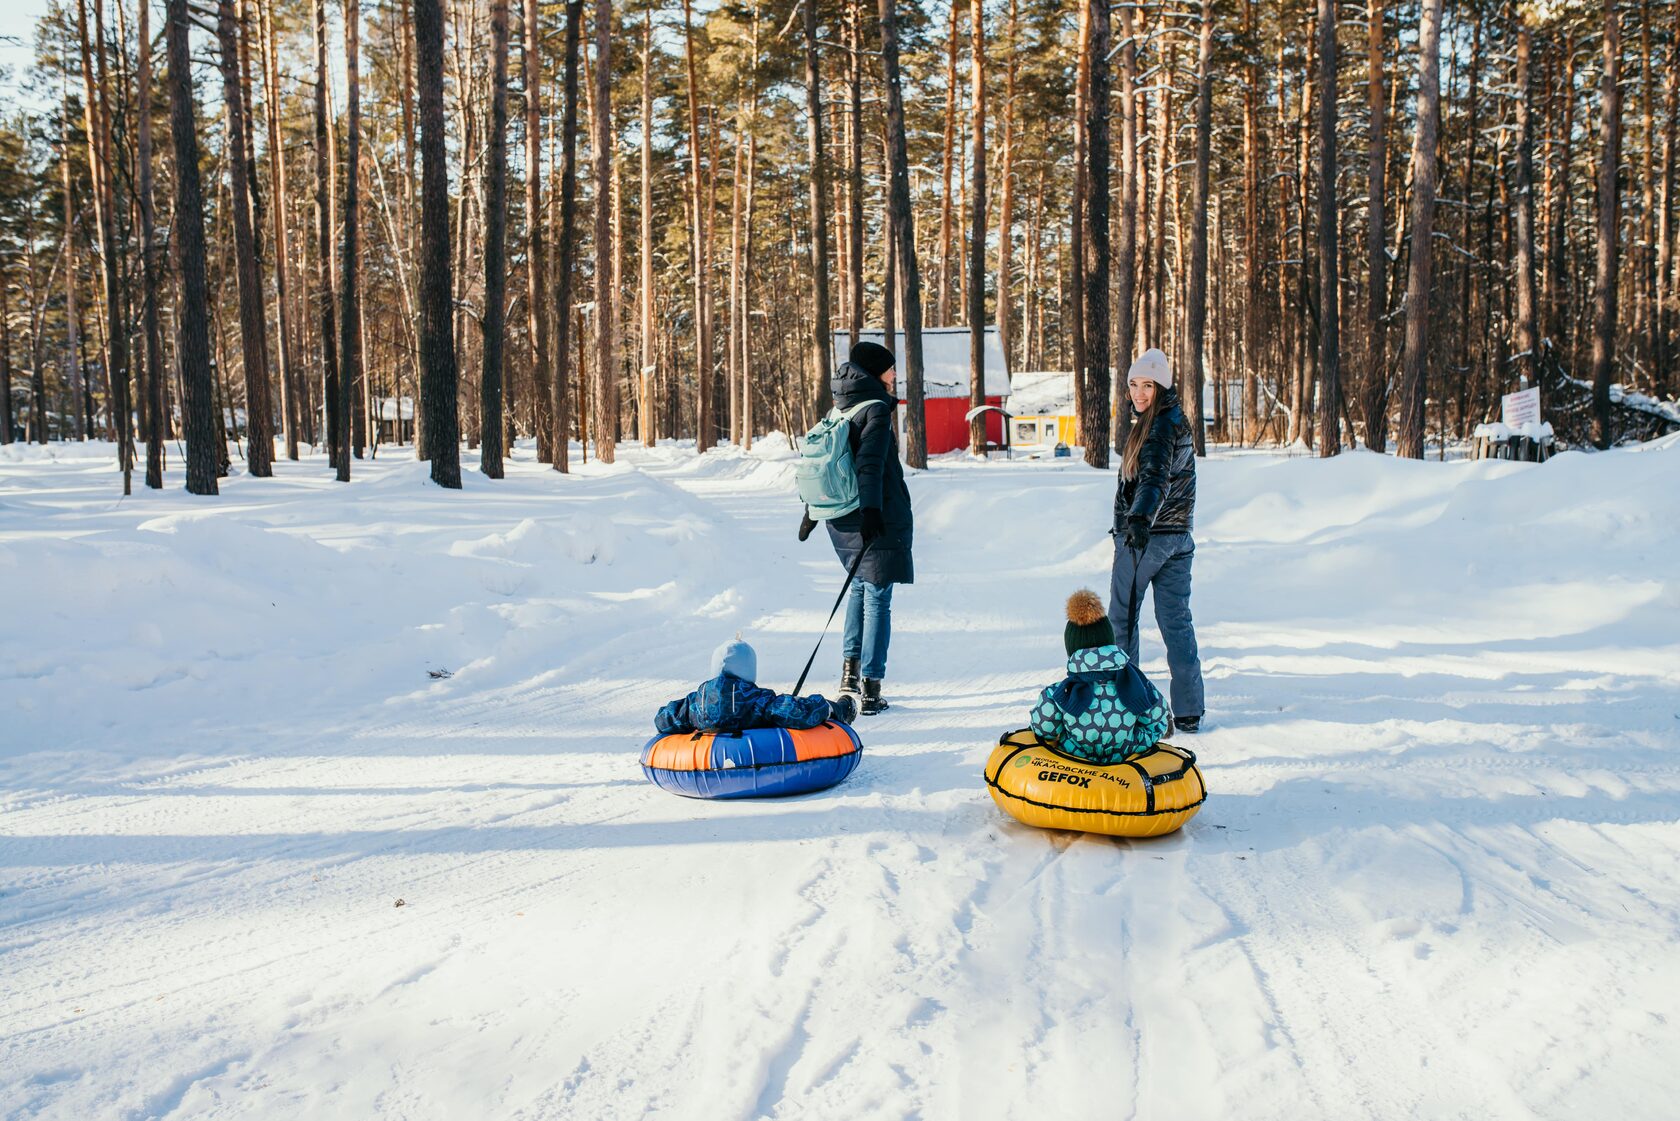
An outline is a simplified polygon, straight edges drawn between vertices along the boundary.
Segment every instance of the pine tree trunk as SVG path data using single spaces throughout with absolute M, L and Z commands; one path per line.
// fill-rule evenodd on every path
M 1386 451 L 1387 436 L 1388 382 L 1387 368 L 1388 258 L 1386 245 L 1387 159 L 1387 131 L 1384 68 L 1384 0 L 1368 0 L 1367 71 L 1367 101 L 1370 120 L 1367 183 L 1368 210 L 1367 249 L 1368 271 L 1366 305 L 1367 361 L 1361 398 L 1367 448 L 1380 452 Z
M 1013 242 L 1015 223 L 1014 191 L 1016 78 L 1018 67 L 1018 0 L 1010 0 L 1004 50 L 1006 57 L 998 232 L 998 263 L 994 317 L 996 321 L 1005 375 L 1009 376 L 1015 367 L 1014 349 L 1017 341 L 1013 318 Z
M 1082 0 L 1078 5 L 1078 33 L 1075 72 L 1071 205 L 1069 217 L 1069 299 L 1063 332 L 1071 344 L 1075 422 L 1080 441 L 1086 444 L 1085 401 L 1086 353 L 1084 237 L 1087 188 L 1089 76 L 1090 69 L 1089 36 L 1090 5 Z
M 1658 353 L 1656 380 L 1659 391 L 1672 394 L 1676 387 L 1676 368 L 1680 363 L 1680 339 L 1675 336 L 1680 319 L 1680 278 L 1675 271 L 1676 213 L 1675 197 L 1677 164 L 1680 159 L 1680 37 L 1671 38 L 1667 61 L 1661 194 L 1657 259 L 1658 283 L 1658 314 L 1657 319 Z M 1680 0 L 1675 0 L 1670 27 L 1680 27 Z
M 752 345 L 752 320 L 751 311 L 753 264 L 753 237 L 756 200 L 756 170 L 757 136 L 754 130 L 747 138 L 746 183 L 743 223 L 743 267 L 741 281 L 741 352 L 738 365 L 741 375 L 741 407 L 744 450 L 750 450 L 755 432 L 753 403 L 754 380 L 752 359 L 755 349 Z M 757 6 L 755 2 L 754 10 L 753 51 L 754 64 L 753 84 L 749 121 L 756 121 L 758 109 L 758 96 L 756 63 L 758 56 Z
M 60 150 L 61 184 L 64 210 L 65 298 L 65 381 L 72 398 L 73 432 L 79 441 L 94 438 L 91 410 L 85 415 L 80 403 L 84 392 L 84 373 L 82 368 L 80 332 L 81 318 L 77 308 L 79 271 L 77 260 L 77 219 L 69 143 L 71 133 L 67 110 L 61 124 L 63 140 Z M 113 400 L 111 411 L 113 428 L 116 414 Z M 94 189 L 96 207 L 98 192 Z
M 1515 167 L 1515 323 L 1518 370 L 1525 384 L 1536 384 L 1538 373 L 1538 329 L 1535 285 L 1533 167 L 1533 130 L 1530 69 L 1532 31 L 1528 16 L 1520 11 L 1516 55 L 1516 86 L 1515 109 L 1518 134 Z
M 319 325 L 323 366 L 322 386 L 329 464 L 336 468 L 340 447 L 338 407 L 338 386 L 339 376 L 332 275 L 332 189 L 335 167 L 332 138 L 329 131 L 327 51 L 325 0 L 314 0 L 314 42 L 316 62 L 316 83 L 314 111 L 316 179 L 315 208 L 317 232 L 316 293 L 319 304 Z
M 1574 35 L 1565 34 L 1563 46 L 1564 78 L 1557 91 L 1562 100 L 1561 119 L 1553 144 L 1560 149 L 1553 163 L 1554 181 L 1547 250 L 1548 267 L 1545 281 L 1544 336 L 1554 353 L 1561 350 L 1567 317 L 1569 296 L 1566 270 L 1568 215 L 1571 208 L 1570 188 L 1573 177 L 1572 160 L 1574 114 L 1575 48 Z
M 1439 58 L 1442 0 L 1422 0 L 1419 46 L 1420 67 L 1417 121 L 1411 160 L 1413 192 L 1409 225 L 1411 229 L 1400 411 L 1397 435 L 1397 455 L 1408 458 L 1423 459 L 1428 355 L 1430 336 L 1430 300 L 1437 163 L 1436 150 L 1440 116 Z
M 13 441 L 11 334 L 9 295 L 9 282 L 4 272 L 0 270 L 0 446 L 10 445 Z
M 1088 31 L 1084 46 L 1088 70 L 1085 124 L 1087 161 L 1082 173 L 1085 185 L 1083 221 L 1084 281 L 1084 367 L 1080 423 L 1085 462 L 1092 467 L 1107 468 L 1109 460 L 1110 425 L 1109 310 L 1109 217 L 1110 183 L 1109 126 L 1111 103 L 1109 79 L 1110 16 L 1106 0 L 1085 0 L 1084 22 Z
M 111 138 L 102 0 L 95 0 L 98 74 L 91 63 L 86 20 L 86 0 L 78 0 L 77 13 L 85 91 L 84 109 L 96 215 L 103 261 L 105 328 L 105 370 L 110 396 L 111 413 L 125 495 L 131 493 L 131 474 L 134 461 L 132 411 L 130 407 L 126 337 L 127 329 L 117 243 L 114 177 L 116 173 Z
M 952 202 L 958 89 L 957 80 L 959 0 L 951 0 L 947 41 L 946 91 L 945 118 L 939 252 L 939 270 L 934 292 L 934 327 L 947 327 L 950 322 L 949 297 L 951 286 L 951 264 L 954 216 Z
M 414 0 L 421 158 L 421 248 L 420 289 L 422 389 L 432 481 L 450 490 L 461 488 L 458 407 L 458 379 L 451 304 L 452 280 L 443 88 L 443 16 L 439 0 Z
M 1613 8 L 1606 14 L 1601 112 L 1601 153 L 1599 158 L 1596 262 L 1592 356 L 1592 442 L 1600 449 L 1609 448 L 1613 437 L 1610 424 L 1610 387 L 1614 361 L 1614 347 L 1617 322 L 1618 277 L 1619 175 L 1622 141 L 1622 112 L 1620 38 L 1618 17 Z
M 1148 344 L 1172 352 L 1165 328 L 1165 288 L 1167 273 L 1165 262 L 1168 188 L 1167 182 L 1176 146 L 1176 131 L 1172 121 L 1173 87 L 1169 84 L 1159 91 L 1157 102 L 1153 207 L 1153 215 L 1146 241 L 1152 248 L 1149 276 Z M 1176 72 L 1176 50 L 1169 50 L 1166 62 L 1167 72 Z M 1175 189 L 1178 175 L 1174 172 Z
M 982 0 L 972 0 L 970 13 L 971 35 L 971 129 L 973 148 L 973 165 L 970 195 L 971 218 L 967 292 L 967 316 L 970 335 L 970 409 L 985 405 L 985 275 L 987 230 L 986 137 L 986 99 L 984 75 L 985 44 Z M 977 455 L 984 454 L 986 446 L 986 414 L 978 413 L 970 420 L 970 452 Z M 1003 294 L 1006 289 L 1000 284 L 1000 312 L 1004 305 Z
M 573 279 L 576 249 L 577 124 L 578 118 L 580 42 L 583 0 L 567 0 L 564 42 L 560 208 L 555 315 L 555 368 L 552 413 L 555 469 L 563 473 L 569 471 L 569 445 L 571 436 L 570 385 L 575 369 L 573 347 Z M 575 343 L 581 347 L 581 336 Z
M 892 151 L 890 138 L 886 131 L 884 111 L 881 118 L 883 133 L 883 177 L 886 181 L 885 202 L 882 225 L 887 243 L 884 258 L 882 293 L 882 310 L 883 338 L 889 349 L 893 349 L 898 336 L 897 311 L 900 300 L 897 261 L 898 236 L 893 218 L 891 184 Z
M 143 383 L 146 396 L 144 418 L 147 453 L 145 483 L 151 489 L 163 488 L 166 400 L 164 392 L 165 375 L 157 311 L 157 289 L 162 282 L 157 265 L 157 245 L 153 196 L 150 3 L 139 3 L 137 33 L 138 139 L 136 169 L 136 190 L 140 221 L 140 241 L 142 297 L 141 327 L 146 376 Z M 6 443 L 10 438 L 10 404 L 9 331 L 0 352 L 0 364 L 5 365 L 4 382 L 0 387 L 6 402 L 0 406 L 0 426 L 4 426 Z M 4 319 L 4 306 L 0 303 L 0 319 Z
M 507 97 L 509 40 L 507 0 L 490 0 L 490 20 L 492 43 L 492 82 L 490 127 L 484 172 L 484 188 L 486 212 L 484 243 L 484 295 L 480 400 L 480 468 L 487 477 L 502 479 L 504 451 L 503 374 L 505 338 L 506 286 L 505 238 L 506 231 Z M 537 216 L 534 210 L 529 217 L 534 228 Z
M 652 132 L 654 126 L 651 70 L 652 50 L 651 8 L 644 16 L 643 41 L 641 61 L 640 228 L 639 312 L 640 359 L 637 380 L 640 390 L 638 413 L 639 435 L 644 446 L 653 447 L 658 442 L 654 411 L 654 386 L 657 369 L 654 345 Z
M 1319 456 L 1333 457 L 1341 451 L 1339 419 L 1341 394 L 1340 359 L 1339 242 L 1337 220 L 1337 169 L 1335 128 L 1338 96 L 1335 0 L 1318 0 L 1319 129 L 1318 166 L 1319 349 L 1318 360 L 1320 381 L 1318 411 L 1320 435 Z M 1198 160 L 1205 148 L 1199 143 Z
M 1135 353 L 1137 228 L 1138 210 L 1137 187 L 1138 155 L 1137 105 L 1136 101 L 1137 59 L 1135 13 L 1129 6 L 1120 9 L 1120 89 L 1121 133 L 1120 210 L 1114 259 L 1116 289 L 1113 362 L 1118 392 L 1111 425 L 1112 447 L 1123 449 L 1131 418 L 1124 399 L 1124 381 Z
M 612 68 L 611 53 L 612 21 L 612 0 L 595 0 L 595 32 L 596 36 L 593 163 L 595 186 L 595 240 L 597 295 L 596 449 L 601 462 L 609 464 L 615 462 L 619 420 L 617 343 L 618 305 L 615 232 L 610 207 L 613 188 Z
M 299 405 L 290 302 L 289 243 L 287 228 L 287 197 L 284 156 L 279 129 L 282 99 L 278 76 L 275 37 L 271 14 L 272 0 L 264 0 L 260 7 L 267 138 L 271 184 L 276 292 L 275 300 L 282 415 L 287 459 L 297 461 L 299 457 L 299 434 L 304 422 Z
M 195 495 L 218 494 L 218 428 L 214 412 L 208 329 L 208 307 L 199 148 L 195 129 L 189 34 L 190 18 L 187 0 L 168 0 L 166 37 L 174 160 L 175 204 L 173 221 L 175 258 L 179 287 L 177 310 L 179 362 L 183 381 L 187 472 L 186 489 Z
M 810 397 L 814 416 L 826 415 L 832 403 L 831 378 L 832 330 L 829 295 L 829 237 L 827 210 L 828 182 L 825 150 L 822 129 L 821 79 L 817 43 L 818 29 L 815 0 L 802 0 L 805 48 L 807 147 L 810 170 L 809 175 L 813 312 L 810 345 L 813 382 Z
M 360 456 L 360 439 L 353 439 L 352 394 L 362 375 L 359 324 L 359 179 L 360 139 L 359 54 L 360 0 L 345 0 L 345 30 L 347 101 L 345 182 L 342 200 L 340 311 L 339 315 L 341 372 L 337 385 L 338 438 L 337 481 L 349 482 L 352 442 L 356 443 L 356 456 Z
M 922 305 L 909 188 L 909 170 L 899 58 L 896 0 L 879 0 L 882 46 L 883 73 L 886 89 L 886 125 L 889 145 L 890 207 L 894 242 L 897 248 L 895 266 L 902 278 L 899 287 L 901 293 L 905 342 L 903 395 L 906 402 L 906 461 L 913 469 L 927 468 L 927 444 L 922 336 Z
M 732 442 L 740 444 L 742 437 L 741 401 L 739 391 L 742 380 L 741 360 L 743 356 L 741 344 L 744 309 L 741 296 L 742 272 L 742 242 L 743 168 L 745 157 L 746 114 L 743 100 L 736 117 L 736 136 L 731 187 L 731 237 L 726 356 L 728 411 L 730 437 Z
M 865 321 L 864 252 L 864 194 L 862 88 L 862 0 L 848 0 L 847 15 L 849 34 L 848 76 L 849 142 L 848 179 L 848 301 L 847 317 L 849 346 L 856 346 Z
M 707 308 L 709 289 L 709 255 L 705 237 L 704 204 L 704 182 L 701 172 L 698 82 L 694 43 L 691 0 L 683 0 L 689 131 L 688 141 L 689 153 L 690 189 L 693 201 L 691 217 L 691 250 L 693 257 L 693 276 L 696 358 L 696 452 L 702 454 L 712 446 L 715 428 L 712 376 L 711 341 Z
M 248 163 L 243 157 L 248 147 L 248 121 L 239 66 L 238 31 L 231 0 L 219 0 L 217 25 L 224 96 L 229 132 L 228 151 L 239 154 L 227 160 L 231 173 L 232 217 L 247 420 L 247 463 L 249 474 L 263 478 L 272 474 L 273 433 L 268 388 L 262 284 L 255 251 Z
M 1203 422 L 1204 347 L 1207 315 L 1208 227 L 1212 86 L 1211 55 L 1213 31 L 1211 0 L 1202 0 L 1198 61 L 1198 92 L 1196 114 L 1196 145 L 1191 207 L 1191 249 L 1188 276 L 1186 345 L 1185 349 L 1188 383 L 1187 415 L 1191 423 L 1196 454 L 1205 455 L 1205 426 Z
M 526 156 L 526 182 L 527 321 L 538 458 L 540 463 L 553 463 L 553 427 L 548 417 L 552 399 L 553 356 L 550 349 L 549 330 L 550 311 L 546 289 L 547 265 L 543 225 L 541 12 L 539 0 L 524 0 L 521 57 L 525 120 Z M 510 420 L 517 414 L 510 400 L 506 409 Z

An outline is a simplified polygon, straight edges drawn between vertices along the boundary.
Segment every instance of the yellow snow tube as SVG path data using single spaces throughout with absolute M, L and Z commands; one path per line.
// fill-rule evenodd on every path
M 1175 831 L 1193 817 L 1207 796 L 1193 752 L 1162 742 L 1149 751 L 1116 764 L 1101 766 L 1073 757 L 1040 740 L 1030 729 L 1004 734 L 985 767 L 985 780 L 995 802 L 1007 813 L 1026 824 L 1040 828 L 1074 830 L 1136 838 L 1156 836 Z

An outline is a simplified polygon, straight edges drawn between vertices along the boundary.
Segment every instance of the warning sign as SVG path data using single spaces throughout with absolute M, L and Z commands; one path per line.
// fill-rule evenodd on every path
M 1517 428 L 1530 424 L 1537 424 L 1540 419 L 1540 392 L 1538 386 L 1502 396 L 1502 423 L 1511 428 Z

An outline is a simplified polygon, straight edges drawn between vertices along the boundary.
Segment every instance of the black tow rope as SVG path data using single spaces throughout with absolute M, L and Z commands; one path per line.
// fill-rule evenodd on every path
M 851 565 L 839 594 L 814 648 L 792 692 L 796 696 L 800 694 L 828 629 L 846 596 L 854 580 L 857 571 L 872 542 L 865 542 Z

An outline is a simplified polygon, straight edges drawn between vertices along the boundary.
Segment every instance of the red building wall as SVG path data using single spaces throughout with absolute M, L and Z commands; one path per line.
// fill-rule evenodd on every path
M 967 448 L 969 439 L 969 427 L 965 417 L 971 406 L 968 397 L 943 397 L 925 399 L 928 454 L 938 454 Z M 997 444 L 1003 441 L 1002 416 L 1000 412 L 987 412 L 985 416 L 987 442 Z M 987 397 L 986 404 L 1002 408 L 1002 397 Z

